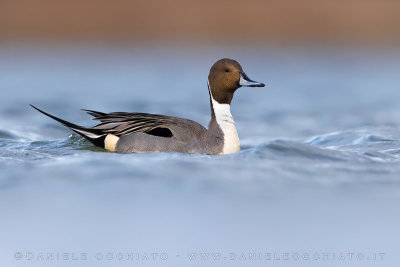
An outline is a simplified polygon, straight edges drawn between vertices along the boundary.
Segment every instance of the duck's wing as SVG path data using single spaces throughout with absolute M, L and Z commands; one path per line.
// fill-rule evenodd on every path
M 116 112 L 106 113 L 90 110 L 84 110 L 89 114 L 93 116 L 95 120 L 102 122 L 101 123 L 91 128 L 95 130 L 100 130 L 105 133 L 110 133 L 117 136 L 125 135 L 133 133 L 142 132 L 157 136 L 168 137 L 173 137 L 173 129 L 178 125 L 186 124 L 190 121 L 185 119 L 157 114 L 141 113 Z
M 101 123 L 93 127 L 85 127 L 64 120 L 48 113 L 32 105 L 31 106 L 35 109 L 45 115 L 61 123 L 97 146 L 104 147 L 104 140 L 109 133 L 118 136 L 127 135 L 133 133 L 142 132 L 150 135 L 162 137 L 185 136 L 188 128 L 196 127 L 199 129 L 205 129 L 198 123 L 188 120 L 180 118 L 155 114 L 139 113 L 116 112 L 110 113 L 104 113 L 90 110 L 86 110 L 90 115 L 94 116 L 94 120 L 100 121 Z

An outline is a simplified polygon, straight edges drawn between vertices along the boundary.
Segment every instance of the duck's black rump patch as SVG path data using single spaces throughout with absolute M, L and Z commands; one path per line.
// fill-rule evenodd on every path
M 170 129 L 166 128 L 165 128 L 159 127 L 161 128 L 155 128 L 151 130 L 146 132 L 146 133 L 150 135 L 164 137 L 171 138 L 173 135 Z

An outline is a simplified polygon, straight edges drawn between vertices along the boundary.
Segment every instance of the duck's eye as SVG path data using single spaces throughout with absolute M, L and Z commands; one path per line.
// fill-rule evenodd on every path
M 226 68 L 225 71 L 226 72 L 230 72 L 230 69 Z

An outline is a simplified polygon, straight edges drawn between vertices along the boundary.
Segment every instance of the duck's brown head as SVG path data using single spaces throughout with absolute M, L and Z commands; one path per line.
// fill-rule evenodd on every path
M 238 62 L 232 59 L 224 58 L 215 63 L 211 68 L 208 78 L 209 88 L 212 98 L 221 104 L 230 104 L 233 97 L 234 93 L 238 88 L 243 86 L 248 87 L 262 87 L 266 86 L 262 83 L 256 82 L 252 80 L 247 76 Z

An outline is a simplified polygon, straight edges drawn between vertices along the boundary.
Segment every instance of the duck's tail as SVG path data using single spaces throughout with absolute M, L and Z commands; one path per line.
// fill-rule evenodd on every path
M 85 128 L 87 127 L 80 126 L 64 120 L 54 116 L 32 105 L 29 105 L 32 107 L 43 114 L 59 122 L 70 129 L 83 137 L 92 143 L 96 146 L 98 146 L 104 148 L 104 141 L 106 137 L 107 134 L 103 132 L 99 129 Z

